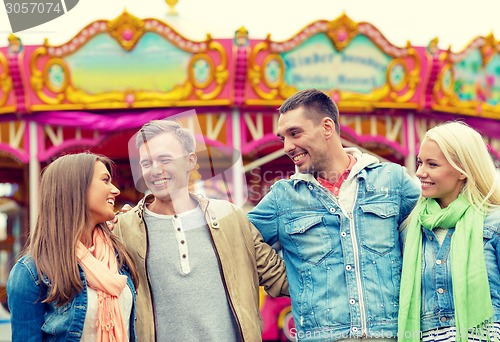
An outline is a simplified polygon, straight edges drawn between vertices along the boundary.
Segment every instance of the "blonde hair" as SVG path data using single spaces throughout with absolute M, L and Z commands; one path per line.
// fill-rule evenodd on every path
M 34 229 L 30 233 L 30 241 L 25 253 L 30 254 L 34 261 L 40 278 L 47 277 L 51 284 L 44 302 L 54 302 L 61 307 L 71 301 L 75 295 L 83 289 L 76 254 L 76 247 L 90 219 L 90 213 L 87 200 L 89 187 L 92 181 L 95 165 L 99 161 L 103 163 L 111 174 L 113 174 L 113 162 L 106 157 L 90 153 L 79 153 L 60 157 L 46 167 L 42 173 L 40 188 L 39 212 Z M 114 248 L 118 254 L 120 268 L 124 263 L 128 266 L 134 282 L 137 287 L 138 281 L 136 267 L 124 247 L 110 231 L 105 223 L 100 223 L 100 227 L 111 240 Z
M 494 162 L 480 133 L 463 122 L 447 122 L 431 129 L 425 134 L 425 138 L 436 142 L 442 152 L 449 163 L 458 171 L 466 176 L 466 181 L 462 193 L 474 207 L 486 209 L 500 205 L 500 179 L 495 168 Z

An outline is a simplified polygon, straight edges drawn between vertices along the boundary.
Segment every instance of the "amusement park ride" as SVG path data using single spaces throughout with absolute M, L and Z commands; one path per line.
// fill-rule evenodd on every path
M 87 150 L 107 155 L 116 161 L 119 168 L 118 187 L 123 190 L 120 205 L 137 202 L 142 196 L 135 188 L 130 171 L 128 141 L 140 126 L 149 120 L 168 117 L 194 109 L 200 130 L 198 140 L 204 143 L 207 158 L 201 160 L 197 174 L 203 191 L 210 197 L 225 197 L 242 206 L 251 206 L 259 201 L 274 181 L 293 173 L 293 164 L 283 155 L 281 143 L 275 135 L 278 108 L 285 99 L 299 90 L 313 87 L 323 90 L 337 102 L 341 115 L 341 135 L 345 144 L 360 147 L 385 159 L 405 165 L 411 173 L 416 169 L 414 160 L 420 139 L 428 128 L 440 122 L 459 119 L 481 131 L 497 164 L 500 159 L 500 45 L 493 35 L 475 38 L 459 53 L 437 48 L 437 38 L 424 47 L 408 44 L 402 48 L 391 44 L 377 28 L 366 22 L 354 22 L 345 14 L 331 21 L 322 20 L 313 22 L 285 41 L 251 39 L 245 27 L 238 29 L 233 37 L 214 38 L 209 35 L 202 41 L 192 41 L 164 22 L 155 18 L 140 19 L 127 11 L 113 20 L 100 20 L 90 23 L 65 44 L 53 46 L 47 40 L 39 45 L 24 46 L 18 37 L 11 35 L 0 51 L 0 239 L 0 287 L 4 286 L 10 265 L 22 247 L 36 214 L 39 171 L 55 157 L 65 153 Z M 265 327 L 264 339 L 275 340 L 290 337 L 291 320 L 289 299 L 271 299 L 263 295 L 261 303 Z M 231 168 L 231 174 L 222 182 L 213 180 L 216 173 Z

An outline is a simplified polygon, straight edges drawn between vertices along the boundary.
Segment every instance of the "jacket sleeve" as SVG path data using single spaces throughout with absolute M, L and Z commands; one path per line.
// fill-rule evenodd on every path
M 500 272 L 500 234 L 499 234 L 496 239 L 495 249 L 496 265 L 497 263 L 498 272 Z
M 401 167 L 402 171 L 400 194 L 400 203 L 399 228 L 398 227 L 399 235 L 399 246 L 401 251 L 404 251 L 404 247 L 406 239 L 407 231 L 407 226 L 409 217 L 419 198 L 420 194 L 420 189 L 417 182 L 411 178 L 407 171 L 404 167 Z
M 117 221 L 114 225 L 112 232 L 115 236 L 117 236 L 120 241 L 120 242 L 124 243 L 121 224 L 120 216 Z
M 246 220 L 252 235 L 254 244 L 256 264 L 258 273 L 259 285 L 264 287 L 264 290 L 270 295 L 274 297 L 281 296 L 289 296 L 289 291 L 284 260 L 279 255 L 270 245 L 265 242 L 262 236 L 252 223 Z
M 23 263 L 17 262 L 9 274 L 7 285 L 8 303 L 11 316 L 12 342 L 43 341 L 42 327 L 46 310 L 46 304 L 42 303 L 43 297 L 39 285 L 38 276 L 31 273 Z
M 484 228 L 488 227 L 491 232 L 492 237 L 489 243 L 485 244 L 484 248 L 485 248 L 484 254 L 485 254 L 488 270 L 493 269 L 497 270 L 497 272 L 500 272 L 500 209 L 495 209 L 492 213 L 488 214 L 488 215 L 484 223 Z M 490 253 L 487 253 L 486 249 L 490 249 L 494 250 Z M 496 268 L 493 268 L 495 264 Z M 489 260 L 487 259 L 492 258 Z M 494 278 L 498 279 L 497 277 Z
M 403 173 L 402 177 L 400 193 L 401 193 L 401 199 L 400 220 L 399 224 L 403 223 L 415 206 L 417 202 L 420 195 L 420 188 L 417 182 L 410 177 L 405 168 L 401 168 L 403 169 L 402 173 Z
M 499 233 L 496 238 L 495 250 L 495 254 L 497 261 L 498 272 L 500 273 L 500 233 Z
M 278 207 L 275 198 L 275 192 L 271 190 L 247 215 L 252 224 L 256 227 L 261 234 L 265 242 L 270 245 L 274 244 L 279 240 L 278 232 L 279 222 Z

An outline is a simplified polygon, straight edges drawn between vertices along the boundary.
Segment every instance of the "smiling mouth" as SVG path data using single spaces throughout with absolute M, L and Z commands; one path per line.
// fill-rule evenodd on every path
M 166 184 L 171 180 L 169 177 L 168 179 L 164 179 L 158 180 L 152 182 L 153 185 L 158 186 Z
M 115 202 L 114 199 L 107 199 L 107 203 L 113 206 L 114 206 Z
M 424 186 L 431 186 L 435 183 L 426 182 L 422 182 L 421 180 L 421 185 Z
M 303 159 L 307 154 L 308 153 L 299 153 L 301 154 L 294 155 L 291 159 L 296 163 Z

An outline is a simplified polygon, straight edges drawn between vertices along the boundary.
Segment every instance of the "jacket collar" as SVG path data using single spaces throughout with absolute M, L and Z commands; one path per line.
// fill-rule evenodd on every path
M 135 209 L 136 214 L 142 219 L 146 206 L 153 202 L 155 198 L 153 194 L 149 194 L 139 201 L 139 202 Z M 199 204 L 202 211 L 204 213 L 208 210 L 209 200 L 201 195 L 197 195 L 192 193 L 190 193 L 190 197 L 194 200 Z

